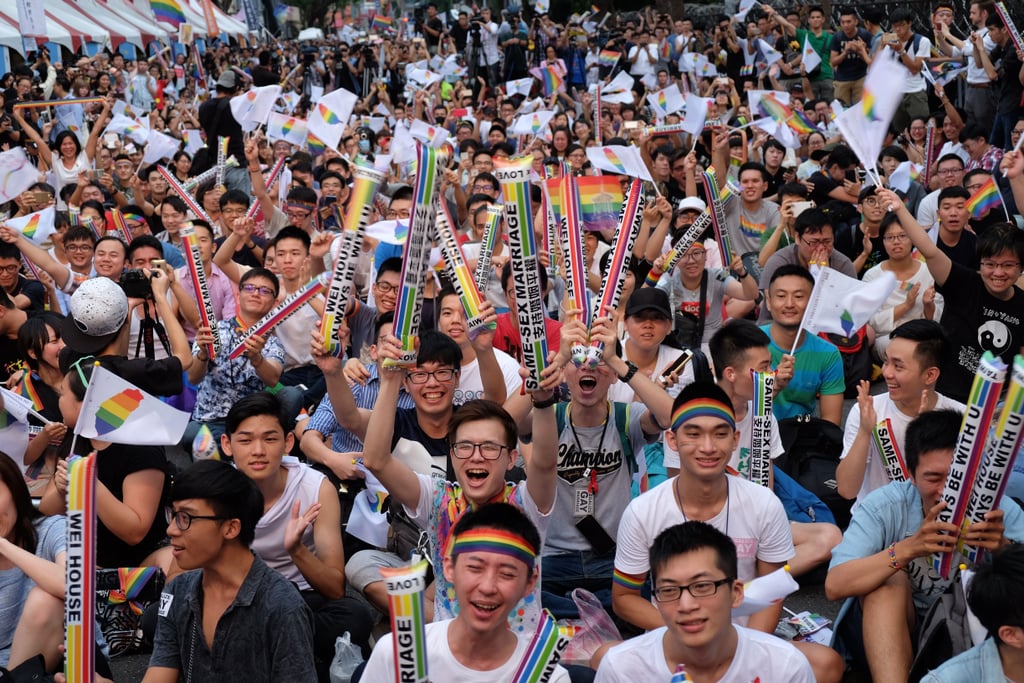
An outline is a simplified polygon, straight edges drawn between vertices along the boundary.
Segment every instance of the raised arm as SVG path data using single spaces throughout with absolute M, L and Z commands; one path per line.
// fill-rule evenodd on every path
M 0 240 L 10 243 L 15 244 L 25 257 L 52 277 L 59 288 L 63 288 L 71 277 L 69 269 L 55 259 L 45 250 L 39 247 L 26 238 L 20 232 L 0 225 Z
M 938 286 L 944 285 L 952 269 L 952 261 L 931 239 L 924 228 L 916 221 L 900 198 L 890 189 L 877 189 L 876 194 L 880 203 L 891 211 L 896 212 L 900 223 L 910 238 L 914 246 L 925 259 L 928 269 Z
M 318 327 L 312 333 L 311 352 L 316 363 L 325 377 L 327 392 L 332 404 L 336 421 L 340 425 L 365 442 L 370 415 L 370 411 L 358 408 L 351 390 L 342 372 L 342 359 L 325 351 Z

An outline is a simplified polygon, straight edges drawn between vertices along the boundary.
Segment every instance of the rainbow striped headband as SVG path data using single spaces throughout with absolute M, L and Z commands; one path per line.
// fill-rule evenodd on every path
M 508 556 L 523 562 L 530 571 L 534 568 L 536 557 L 536 551 L 528 541 L 520 535 L 507 531 L 489 528 L 481 528 L 467 531 L 457 536 L 452 545 L 451 554 L 453 558 L 463 553 L 470 552 L 483 552 L 496 553 Z
M 145 220 L 144 216 L 134 213 L 124 213 L 123 216 L 125 220 L 129 220 L 141 222 L 144 222 Z
M 733 408 L 725 403 L 709 398 L 696 398 L 680 405 L 673 413 L 671 429 L 676 432 L 685 422 L 698 417 L 709 417 L 721 419 L 729 424 L 732 429 L 736 429 L 735 414 Z

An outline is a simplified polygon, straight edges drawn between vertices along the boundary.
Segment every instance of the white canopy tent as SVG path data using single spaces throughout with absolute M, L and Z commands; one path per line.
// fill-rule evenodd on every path
M 46 36 L 24 36 L 25 38 L 34 39 L 37 43 L 44 42 L 52 42 L 65 47 L 74 53 L 81 44 L 81 34 L 77 38 L 72 35 L 71 31 L 55 21 L 47 13 L 46 20 Z M 17 18 L 16 9 L 13 5 L 9 7 L 0 4 L 0 19 L 12 26 L 21 27 Z

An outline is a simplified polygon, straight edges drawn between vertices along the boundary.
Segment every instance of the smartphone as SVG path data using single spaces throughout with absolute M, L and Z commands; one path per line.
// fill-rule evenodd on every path
M 897 36 L 894 32 L 889 32 L 887 33 L 883 33 L 882 39 L 883 43 L 888 44 L 896 44 L 900 41 Z
M 152 269 L 163 269 L 167 264 L 166 260 L 162 259 L 152 259 L 151 263 Z
M 813 201 L 800 201 L 798 202 L 793 202 L 791 205 L 793 213 L 793 219 L 797 218 L 800 214 L 809 209 L 814 208 L 815 204 Z
M 87 170 L 87 176 L 90 181 L 97 182 L 99 181 L 103 174 L 103 171 L 99 170 Z
M 33 200 L 36 205 L 40 205 L 47 204 L 51 201 L 53 197 L 50 193 L 43 191 L 33 191 Z
M 663 369 L 659 375 L 658 380 L 662 385 L 666 384 L 671 374 L 675 373 L 679 375 L 692 359 L 694 354 L 691 350 L 687 349 L 683 351 L 684 352 Z

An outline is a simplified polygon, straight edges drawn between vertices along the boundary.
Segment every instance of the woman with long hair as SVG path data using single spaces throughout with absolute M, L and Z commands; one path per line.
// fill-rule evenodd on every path
M 20 469 L 8 454 L 0 453 L 0 665 L 11 669 L 40 653 L 44 655 L 47 671 L 54 671 L 60 660 L 59 648 L 64 640 L 63 618 L 65 586 L 65 521 L 63 516 L 46 517 L 35 508 Z
M 63 378 L 59 368 L 58 356 L 64 345 L 60 333 L 60 315 L 48 312 L 28 319 L 19 329 L 17 342 L 21 357 L 28 368 L 13 391 L 32 401 L 32 409 L 50 422 L 44 423 L 30 415 L 30 429 L 31 437 L 23 458 L 24 475 L 31 494 L 39 498 L 55 473 L 57 457 L 57 445 L 63 440 L 67 428 L 63 422 L 59 406 L 59 394 Z

